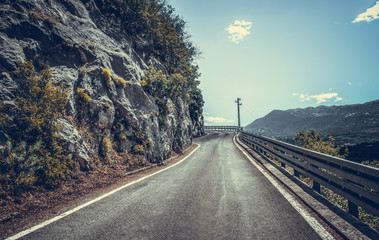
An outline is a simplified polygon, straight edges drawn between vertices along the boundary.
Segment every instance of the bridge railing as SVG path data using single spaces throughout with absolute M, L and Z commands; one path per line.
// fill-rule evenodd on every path
M 289 166 L 293 168 L 295 177 L 299 177 L 299 173 L 309 177 L 313 180 L 313 189 L 320 193 L 320 184 L 330 189 L 348 200 L 349 213 L 357 217 L 359 217 L 358 206 L 379 217 L 379 169 L 339 158 L 316 152 L 266 137 L 245 132 L 241 132 L 239 136 L 241 141 L 257 152 L 263 157 L 268 160 L 274 159 L 280 162 L 282 167 Z
M 204 130 L 215 131 L 227 131 L 238 132 L 242 130 L 242 127 L 234 126 L 204 126 Z

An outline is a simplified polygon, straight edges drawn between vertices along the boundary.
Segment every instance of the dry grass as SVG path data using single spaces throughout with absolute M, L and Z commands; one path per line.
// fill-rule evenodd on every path
M 29 11 L 29 13 L 30 17 L 40 21 L 50 23 L 48 24 L 54 25 L 58 23 L 58 19 L 54 16 L 44 11 L 39 10 L 35 9 L 33 9 Z
M 123 78 L 119 77 L 113 77 L 113 81 L 115 82 L 116 86 L 124 88 L 126 88 L 127 84 L 125 80 Z
M 96 57 L 97 55 L 97 45 L 87 40 L 83 41 L 83 43 L 82 41 L 81 46 L 91 51 L 95 54 Z
M 46 209 L 52 208 L 57 204 L 77 198 L 96 189 L 100 188 L 113 183 L 118 179 L 124 177 L 127 172 L 151 164 L 144 160 L 141 156 L 124 153 L 120 153 L 108 163 L 101 161 L 95 155 L 91 160 L 93 168 L 91 171 L 85 172 L 80 171 L 79 168 L 73 173 L 71 179 L 67 180 L 54 190 L 48 190 L 40 186 L 33 186 L 28 189 L 21 189 L 15 192 L 1 192 L 0 205 L 0 239 L 6 234 L 6 229 L 12 229 L 12 222 L 16 219 L 42 212 Z
M 88 71 L 87 67 L 88 63 L 85 63 L 84 65 L 78 68 L 78 70 L 80 74 L 84 74 L 88 72 Z

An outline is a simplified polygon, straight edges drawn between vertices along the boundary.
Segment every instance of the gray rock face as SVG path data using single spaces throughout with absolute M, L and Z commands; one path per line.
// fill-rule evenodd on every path
M 79 162 L 81 170 L 90 170 L 91 168 L 89 161 L 90 156 L 93 155 L 93 154 L 82 137 L 80 133 L 76 130 L 74 126 L 64 119 L 59 119 L 58 123 L 62 125 L 62 129 L 59 131 L 57 135 L 62 138 L 62 139 L 66 145 L 67 150 L 73 154 L 74 156 Z
M 194 121 L 192 121 L 193 131 L 193 137 L 199 137 L 204 135 L 204 118 L 202 115 L 198 120 Z
M 91 169 L 88 160 L 92 155 L 98 155 L 102 138 L 109 135 L 114 141 L 118 151 L 131 151 L 141 140 L 135 138 L 136 132 L 144 132 L 151 141 L 151 146 L 144 151 L 147 161 L 158 162 L 168 157 L 171 151 L 186 147 L 192 142 L 192 138 L 203 135 L 203 119 L 194 120 L 190 118 L 187 104 L 180 99 L 169 101 L 170 110 L 167 116 L 157 116 L 158 108 L 153 97 L 145 93 L 140 84 L 148 65 L 153 64 L 156 68 L 165 69 L 154 56 L 151 41 L 140 36 L 134 36 L 121 29 L 118 18 L 114 16 L 104 16 L 97 4 L 102 1 L 88 0 L 77 1 L 73 0 L 21 0 L 16 2 L 0 3 L 0 102 L 8 101 L 14 97 L 16 85 L 8 73 L 16 69 L 17 63 L 25 59 L 32 60 L 37 72 L 48 65 L 55 77 L 56 82 L 69 90 L 69 102 L 66 113 L 76 122 L 77 129 L 69 122 L 65 120 L 59 121 L 65 126 L 59 134 L 67 144 L 67 148 L 78 160 L 82 169 Z M 117 76 L 126 80 L 127 86 L 123 88 L 115 85 L 107 86 L 102 73 L 102 67 L 109 69 L 112 76 Z M 82 88 L 91 99 L 87 104 L 77 93 L 77 88 Z

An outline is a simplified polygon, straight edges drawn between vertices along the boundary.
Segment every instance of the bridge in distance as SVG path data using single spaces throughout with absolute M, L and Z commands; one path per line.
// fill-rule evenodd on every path
M 204 126 L 204 130 L 209 131 L 225 131 L 238 132 L 243 130 L 243 128 L 242 127 L 234 126 Z

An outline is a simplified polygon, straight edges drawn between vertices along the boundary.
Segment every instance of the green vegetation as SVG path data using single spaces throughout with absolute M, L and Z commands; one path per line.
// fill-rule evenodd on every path
M 133 147 L 133 151 L 136 155 L 137 154 L 143 155 L 145 152 L 144 146 L 139 144 L 138 144 Z
M 106 86 L 109 88 L 113 87 L 112 86 L 112 80 L 110 70 L 106 68 L 102 68 L 102 74 L 106 82 Z
M 114 123 L 112 127 L 112 131 L 114 135 L 114 144 L 121 144 L 122 141 L 127 140 L 134 141 L 136 144 L 132 148 L 132 152 L 139 155 L 144 155 L 146 150 L 152 146 L 152 140 L 148 136 L 147 132 L 137 128 L 137 127 L 129 122 L 126 116 L 122 114 L 119 110 L 116 110 L 115 115 L 115 119 Z M 133 131 L 133 135 L 127 135 L 125 134 L 130 131 Z
M 184 89 L 186 83 L 186 79 L 180 74 L 175 74 L 167 75 L 163 74 L 161 70 L 157 71 L 151 65 L 148 70 L 145 72 L 145 76 L 141 83 L 145 90 L 157 98 L 162 99 L 165 97 L 169 97 L 174 100 L 179 97 L 183 99 L 189 99 L 188 93 Z
M 28 62 L 20 63 L 17 71 L 13 73 L 14 77 L 17 81 L 19 93 L 17 98 L 13 99 L 14 105 L 5 105 L 0 106 L 0 123 L 2 131 L 10 137 L 11 141 L 7 143 L 7 147 L 0 152 L 1 178 L 4 183 L 9 186 L 14 186 L 39 184 L 51 188 L 58 186 L 60 182 L 70 176 L 70 170 L 74 167 L 70 157 L 66 156 L 65 152 L 60 143 L 60 139 L 56 134 L 60 128 L 57 119 L 63 116 L 68 98 L 68 91 L 61 88 L 53 86 L 51 82 L 53 78 L 49 68 L 42 70 L 40 74 L 36 75 L 31 61 Z
M 12 142 L 8 141 L 5 148 L 0 151 L 1 161 L 0 167 L 2 171 L 2 177 L 6 177 L 5 178 L 8 184 L 13 183 L 17 186 L 28 187 L 33 186 L 37 182 L 37 178 L 35 175 L 35 171 L 38 167 L 37 162 L 39 158 L 38 151 L 41 146 L 41 142 L 37 142 L 34 146 L 27 146 L 27 142 L 20 142 L 17 148 L 13 146 Z
M 151 68 L 147 72 L 147 77 L 141 81 L 141 85 L 147 88 L 149 92 L 157 99 L 157 103 L 160 107 L 161 113 L 165 112 L 166 97 L 170 97 L 175 100 L 177 97 L 181 97 L 190 107 L 190 115 L 194 120 L 201 116 L 204 103 L 201 92 L 198 88 L 199 81 L 195 80 L 199 78 L 198 68 L 194 63 L 195 59 L 199 56 L 199 51 L 192 43 L 189 36 L 185 30 L 186 24 L 184 20 L 175 13 L 175 9 L 163 0 L 108 0 L 98 3 L 103 14 L 113 15 L 120 20 L 123 29 L 126 33 L 148 37 L 153 41 L 154 48 L 152 54 L 159 59 L 167 71 L 166 77 L 162 77 L 162 73 Z M 159 79 L 165 81 L 161 85 L 165 86 L 163 90 L 157 89 Z M 153 71 L 158 75 L 153 82 L 149 81 Z M 162 91 L 167 94 L 163 96 Z
M 141 154 L 142 155 L 144 154 L 146 149 L 150 148 L 152 146 L 152 142 L 150 138 L 147 137 L 147 133 L 143 131 L 139 130 L 138 130 L 134 133 L 134 137 L 133 138 L 138 144 L 133 147 L 133 151 L 137 154 Z
M 200 89 L 194 89 L 194 90 L 190 92 L 190 95 L 188 103 L 189 103 L 189 112 L 192 119 L 198 119 L 202 114 L 203 109 L 202 108 L 204 104 L 203 96 L 202 95 Z
M 179 73 L 168 75 L 163 74 L 161 70 L 157 71 L 154 67 L 150 66 L 148 70 L 145 72 L 145 76 L 141 83 L 145 91 L 154 96 L 157 104 L 159 108 L 159 114 L 165 116 L 169 112 L 169 108 L 167 104 L 167 98 L 169 97 L 175 101 L 178 97 L 182 98 L 189 105 L 190 115 L 192 119 L 196 119 L 201 116 L 202 112 L 202 108 L 204 103 L 201 92 L 198 88 L 193 89 L 189 92 L 185 90 L 188 88 L 187 84 L 188 80 Z
M 348 150 L 346 147 L 344 154 L 340 155 L 340 149 L 339 147 L 334 145 L 334 138 L 330 136 L 326 141 L 321 137 L 321 133 L 320 132 L 316 134 L 315 130 L 313 129 L 312 129 L 307 132 L 306 133 L 303 129 L 302 131 L 296 133 L 295 137 L 293 139 L 295 140 L 296 144 L 300 146 L 301 147 L 322 153 L 342 158 L 346 158 L 348 154 Z
M 101 152 L 106 161 L 109 162 L 111 160 L 111 156 L 114 151 L 112 141 L 110 137 L 109 136 L 105 136 L 102 140 L 101 145 Z
M 169 96 L 168 81 L 169 81 L 166 75 L 163 74 L 162 71 L 156 71 L 151 65 L 148 70 L 145 73 L 144 81 L 140 84 L 143 85 L 143 89 L 147 92 L 155 97 L 156 103 L 158 106 L 160 114 L 166 116 L 168 112 L 167 111 L 168 108 L 167 103 L 167 97 Z
M 120 141 L 126 140 L 127 138 L 126 134 L 124 133 L 120 133 L 117 135 L 117 139 Z
M 127 117 L 121 113 L 117 108 L 115 114 L 115 119 L 112 128 L 112 130 L 116 132 L 122 132 L 126 130 L 129 125 L 128 120 L 127 122 Z
M 163 0 L 108 0 L 98 4 L 104 14 L 112 14 L 122 21 L 125 32 L 133 34 L 150 36 L 154 43 L 154 53 L 164 63 L 167 70 L 171 73 L 180 71 L 184 72 L 189 71 L 196 71 L 196 69 L 189 64 L 198 53 L 198 50 L 194 47 L 190 41 L 190 37 L 185 31 L 186 22 L 175 13 L 175 9 Z
M 102 103 L 102 104 L 106 109 L 110 109 L 113 107 L 107 102 Z
M 145 80 L 141 80 L 141 86 L 143 87 L 147 86 L 147 82 Z
M 113 87 L 112 86 L 112 78 L 118 88 L 119 87 L 126 88 L 126 82 L 123 78 L 119 77 L 112 77 L 111 74 L 110 70 L 106 68 L 102 68 L 102 74 L 106 82 L 106 86 L 109 88 Z
M 16 80 L 18 85 L 16 98 L 12 99 L 14 104 L 0 105 L 0 127 L 2 132 L 11 139 L 5 148 L 0 150 L 0 177 L 1 187 L 6 186 L 24 187 L 36 185 L 42 185 L 49 188 L 56 188 L 64 179 L 69 179 L 75 167 L 71 158 L 62 147 L 62 139 L 56 135 L 61 126 L 57 120 L 65 115 L 65 107 L 68 101 L 68 90 L 52 85 L 53 77 L 48 67 L 39 73 L 35 72 L 32 61 L 20 63 L 18 70 L 14 72 L 12 78 Z M 176 100 L 181 97 L 189 106 L 190 115 L 194 120 L 201 116 L 204 102 L 199 87 L 199 77 L 198 68 L 194 62 L 200 53 L 190 40 L 190 36 L 185 32 L 185 23 L 164 0 L 106 0 L 96 2 L 102 15 L 119 19 L 121 31 L 130 35 L 141 37 L 152 42 L 153 50 L 148 53 L 157 58 L 162 64 L 165 70 L 165 74 L 150 67 L 141 83 L 145 90 L 154 96 L 159 107 L 159 113 L 155 113 L 161 125 L 165 124 L 164 117 L 174 106 L 167 106 L 168 99 Z M 153 144 L 145 132 L 136 131 L 134 136 L 127 138 L 124 132 L 131 127 L 124 116 L 120 116 L 112 129 L 117 139 L 134 138 L 137 144 L 133 150 L 140 155 L 148 148 Z M 126 81 L 119 77 L 112 77 L 110 70 L 102 67 L 101 74 L 107 87 L 111 89 L 113 82 L 118 87 L 126 88 Z M 50 25 L 58 24 L 59 19 L 47 13 L 30 10 L 28 14 L 31 19 L 44 22 Z M 114 151 L 110 137 L 105 137 L 101 139 L 100 152 L 106 157 Z M 79 100 L 86 104 L 90 102 L 91 98 L 82 87 L 75 90 Z M 59 46 L 63 48 L 72 49 L 74 44 L 66 39 Z M 89 42 L 83 42 L 82 46 L 95 51 L 97 47 Z M 82 75 L 87 71 L 85 63 L 79 70 Z M 112 106 L 105 103 L 104 109 Z
M 90 96 L 89 98 L 89 95 L 85 93 L 85 90 L 81 88 L 77 88 L 77 93 L 79 96 L 81 101 L 82 100 L 86 105 L 88 103 L 92 100 Z
M 113 77 L 113 81 L 115 82 L 116 86 L 124 88 L 126 88 L 126 84 L 127 85 L 125 80 L 123 78 L 119 77 Z

